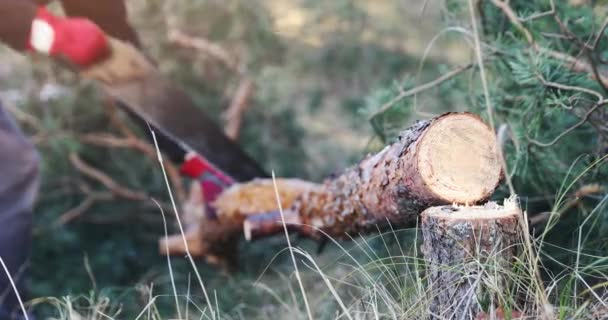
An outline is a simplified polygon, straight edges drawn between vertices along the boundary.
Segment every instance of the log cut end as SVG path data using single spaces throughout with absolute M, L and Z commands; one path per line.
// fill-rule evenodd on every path
M 425 185 L 438 198 L 446 202 L 472 204 L 488 198 L 497 186 L 501 178 L 501 167 L 495 134 L 478 116 L 468 113 L 449 114 L 434 121 L 420 140 L 418 151 L 418 166 L 420 175 Z
M 236 221 L 240 223 L 248 216 L 277 210 L 278 206 L 274 183 L 272 179 L 255 179 L 249 182 L 235 185 L 223 192 L 213 204 L 217 212 L 219 219 L 224 221 L 229 220 Z M 282 207 L 285 209 L 290 207 L 297 197 L 319 185 L 312 183 L 297 179 L 276 179 L 276 188 L 278 192 Z
M 511 199 L 506 199 L 504 205 L 500 205 L 495 202 L 489 202 L 481 206 L 454 205 L 431 207 L 424 211 L 422 216 L 427 218 L 440 220 L 450 224 L 456 223 L 459 221 L 478 221 L 504 219 L 512 218 L 514 219 L 521 215 L 521 210 L 517 204 L 517 200 L 515 198 Z

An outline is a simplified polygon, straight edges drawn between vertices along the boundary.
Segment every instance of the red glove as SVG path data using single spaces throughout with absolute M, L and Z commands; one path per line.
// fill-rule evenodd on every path
M 205 159 L 201 156 L 195 153 L 188 153 L 185 158 L 185 160 L 180 169 L 181 174 L 188 176 L 195 179 L 198 179 L 201 185 L 203 196 L 208 208 L 207 212 L 212 218 L 215 214 L 208 205 L 214 201 L 223 191 L 227 187 L 233 184 L 234 180 L 226 175 L 218 169 L 217 169 Z
M 80 67 L 86 67 L 98 61 L 103 60 L 110 52 L 109 42 L 104 33 L 96 24 L 89 20 L 84 18 L 65 18 L 56 16 L 51 13 L 44 7 L 40 7 L 32 23 L 30 37 L 28 46 L 31 50 L 55 57 L 63 57 L 68 59 L 72 63 Z

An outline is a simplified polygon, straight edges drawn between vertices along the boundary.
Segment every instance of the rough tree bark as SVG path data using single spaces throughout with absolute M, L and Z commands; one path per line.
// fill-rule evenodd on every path
M 384 148 L 381 152 L 367 157 L 357 165 L 346 170 L 339 176 L 332 178 L 302 194 L 285 213 L 292 229 L 310 237 L 319 238 L 324 234 L 334 237 L 343 237 L 348 233 L 356 234 L 389 223 L 401 226 L 414 225 L 420 212 L 424 209 L 434 205 L 453 203 L 473 204 L 488 198 L 496 188 L 501 178 L 501 169 L 495 135 L 487 125 L 476 115 L 469 113 L 448 113 L 427 121 L 419 121 L 411 128 L 402 132 L 397 142 Z M 253 216 L 244 222 L 245 235 L 249 238 L 261 237 L 281 230 L 282 226 L 277 220 L 276 211 L 263 216 Z M 276 228 L 270 228 L 273 221 Z
M 432 319 L 474 319 L 483 312 L 482 305 L 489 306 L 488 310 L 503 310 L 500 298 L 506 294 L 513 261 L 519 249 L 521 229 L 519 225 L 521 211 L 515 199 L 507 199 L 502 207 L 492 202 L 482 206 L 448 206 L 432 207 L 421 213 L 421 226 L 423 237 L 422 251 L 427 265 L 427 273 L 430 315 Z

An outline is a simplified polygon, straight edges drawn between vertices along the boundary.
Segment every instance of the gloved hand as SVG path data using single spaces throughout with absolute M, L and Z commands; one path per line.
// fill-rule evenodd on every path
M 82 76 L 108 84 L 114 84 L 139 78 L 154 69 L 149 60 L 132 45 L 128 43 L 108 37 L 96 24 L 85 18 L 67 18 L 55 16 L 44 7 L 40 7 L 32 23 L 29 46 L 32 51 L 67 60 L 78 68 Z
M 32 23 L 29 44 L 29 48 L 34 51 L 54 57 L 59 57 L 67 60 L 71 63 L 80 68 L 84 68 L 102 60 L 110 54 L 110 47 L 109 42 L 103 31 L 93 22 L 84 18 L 69 18 L 59 17 L 54 15 L 44 7 L 40 7 Z
M 116 84 L 121 82 L 140 78 L 154 70 L 154 67 L 147 57 L 143 55 L 140 51 L 131 44 L 117 39 L 109 38 L 110 53 L 109 57 L 82 70 L 81 75 L 88 78 L 99 81 L 105 84 Z

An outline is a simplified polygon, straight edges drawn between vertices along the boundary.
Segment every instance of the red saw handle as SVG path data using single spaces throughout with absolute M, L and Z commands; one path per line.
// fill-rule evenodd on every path
M 185 162 L 181 165 L 180 170 L 181 174 L 197 180 L 200 182 L 204 200 L 206 204 L 207 209 L 206 211 L 209 218 L 216 219 L 216 214 L 209 204 L 216 200 L 219 195 L 228 187 L 235 183 L 235 180 L 217 168 L 203 157 L 193 152 L 186 153 Z

